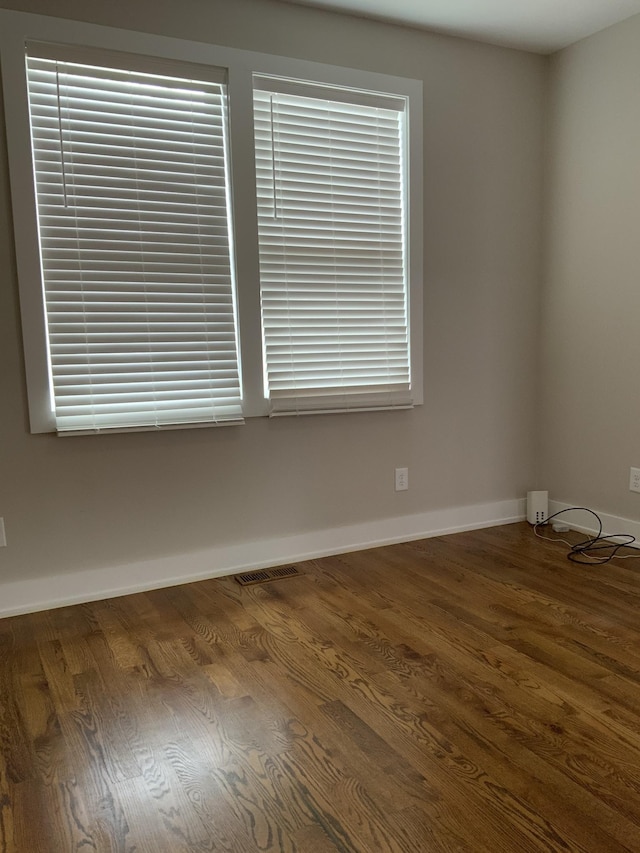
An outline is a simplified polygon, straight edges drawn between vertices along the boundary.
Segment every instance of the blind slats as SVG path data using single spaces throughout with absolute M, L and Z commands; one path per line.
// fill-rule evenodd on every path
M 45 300 L 48 323 L 51 379 L 58 431 L 79 431 L 214 422 L 241 422 L 242 410 L 228 219 L 225 137 L 225 89 L 221 83 L 172 78 L 144 72 L 55 61 L 30 55 L 28 59 L 29 94 Z
M 265 343 L 266 379 L 272 414 L 404 406 L 411 405 L 404 222 L 404 118 L 402 109 L 373 105 L 370 94 L 364 93 L 362 104 L 331 100 L 325 89 L 320 96 L 279 92 L 273 80 L 266 90 L 254 89 L 254 105 L 262 315 Z

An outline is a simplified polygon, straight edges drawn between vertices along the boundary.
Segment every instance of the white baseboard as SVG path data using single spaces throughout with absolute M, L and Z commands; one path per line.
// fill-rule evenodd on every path
M 467 506 L 375 521 L 287 537 L 249 542 L 122 565 L 0 584 L 0 617 L 4 617 L 108 598 L 262 568 L 396 543 L 520 521 L 525 518 L 526 502 L 523 498 L 505 501 Z
M 563 514 L 558 520 L 568 524 L 572 529 L 589 534 L 598 534 L 598 527 L 597 520 L 589 513 L 572 509 L 575 505 L 557 501 L 549 500 L 549 516 L 563 510 L 573 510 Z M 595 510 L 601 519 L 603 528 L 602 533 L 610 538 L 616 539 L 616 535 L 634 535 L 637 540 L 632 547 L 640 548 L 640 521 L 619 517 L 602 512 Z

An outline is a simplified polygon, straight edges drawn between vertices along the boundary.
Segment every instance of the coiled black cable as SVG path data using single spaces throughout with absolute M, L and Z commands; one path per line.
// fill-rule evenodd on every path
M 640 558 L 640 554 L 636 555 L 619 555 L 618 552 L 623 548 L 630 547 L 636 542 L 636 538 L 630 534 L 612 534 L 604 535 L 602 521 L 597 513 L 587 507 L 571 507 L 556 512 L 543 521 L 536 523 L 533 528 L 535 535 L 544 540 L 562 542 L 569 546 L 570 550 L 567 556 L 570 561 L 586 565 L 601 565 L 609 562 L 616 557 L 620 559 Z M 595 517 L 598 523 L 598 533 L 577 543 L 573 544 L 562 538 L 553 538 L 539 535 L 538 528 L 547 525 L 555 518 L 565 513 L 576 511 L 584 511 Z M 614 539 L 623 541 L 610 541 Z

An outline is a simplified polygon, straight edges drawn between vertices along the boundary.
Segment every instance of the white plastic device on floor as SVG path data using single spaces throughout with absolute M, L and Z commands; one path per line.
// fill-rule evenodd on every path
M 541 523 L 546 521 L 548 517 L 548 491 L 531 491 L 527 493 L 527 521 L 533 525 Z

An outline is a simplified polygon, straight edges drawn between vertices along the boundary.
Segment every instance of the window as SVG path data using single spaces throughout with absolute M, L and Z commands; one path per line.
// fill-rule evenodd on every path
M 54 59 L 46 58 L 41 47 L 27 53 L 30 114 L 51 384 L 57 429 L 74 431 L 239 420 L 242 414 L 229 238 L 224 116 L 225 92 L 223 84 L 185 78 L 183 66 L 172 68 L 172 76 L 130 71 L 130 61 L 120 69 L 109 54 L 100 65 L 61 60 L 70 53 L 56 46 Z
M 32 431 L 69 433 L 239 423 L 248 416 L 407 407 L 422 402 L 421 345 L 421 84 L 412 81 L 2 10 L 0 36 L 28 390 Z
M 255 79 L 254 100 L 261 294 L 267 392 L 273 412 L 282 412 L 402 406 L 411 404 L 404 224 L 404 100 L 359 91 L 306 85 L 272 78 Z

